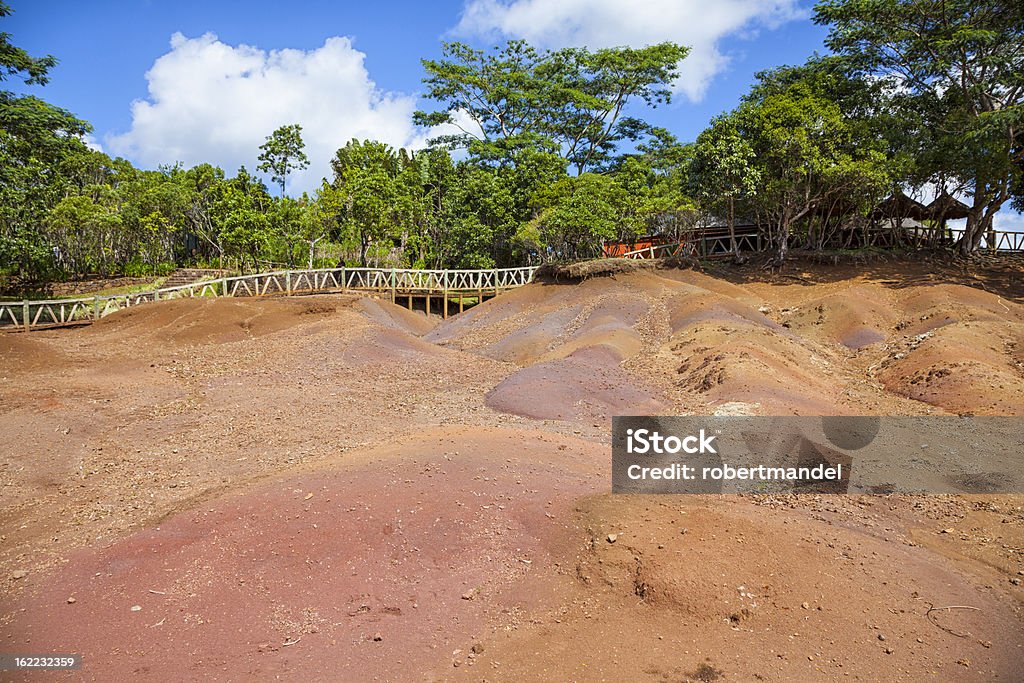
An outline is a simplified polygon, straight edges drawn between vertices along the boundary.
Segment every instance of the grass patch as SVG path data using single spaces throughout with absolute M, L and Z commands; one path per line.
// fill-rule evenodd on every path
M 106 288 L 83 293 L 54 294 L 46 291 L 33 291 L 25 292 L 17 296 L 0 296 L 0 302 L 19 302 L 25 300 L 31 301 L 50 300 L 64 300 L 86 298 L 97 296 L 110 296 L 132 294 L 146 292 L 160 288 L 167 281 L 168 277 L 158 277 L 147 283 L 143 283 Z
M 713 683 L 722 677 L 723 672 L 706 662 L 702 662 L 693 673 L 690 674 L 690 679 L 702 683 Z

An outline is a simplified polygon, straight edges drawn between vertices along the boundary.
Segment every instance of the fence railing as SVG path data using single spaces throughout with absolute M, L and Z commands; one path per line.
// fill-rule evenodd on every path
M 647 259 L 686 256 L 705 258 L 726 257 L 732 253 L 729 235 L 715 235 L 691 238 L 682 242 L 650 246 L 622 254 L 622 258 Z M 865 246 L 886 248 L 901 245 L 920 247 L 935 246 L 937 237 L 926 231 L 895 231 L 891 229 L 868 230 L 863 241 Z M 994 231 L 985 234 L 980 251 L 991 253 L 1003 253 L 1024 252 L 1024 232 Z M 739 249 L 744 252 L 757 252 L 767 247 L 767 241 L 758 233 L 743 233 L 735 236 Z M 951 229 L 944 243 L 953 244 L 963 235 L 963 230 Z
M 50 300 L 26 300 L 18 302 L 0 302 L 0 329 L 18 327 L 27 330 L 39 327 L 95 321 L 109 314 L 144 303 L 168 299 L 200 297 L 247 297 L 354 291 L 387 294 L 391 296 L 435 296 L 445 300 L 450 297 L 462 299 L 466 297 L 485 298 L 531 282 L 536 267 L 482 270 L 419 270 L 340 267 L 327 269 L 277 271 L 252 275 L 232 276 L 134 293 Z
M 625 253 L 621 257 L 633 259 L 649 259 L 688 256 L 706 258 L 713 258 L 719 256 L 729 256 L 732 252 L 730 235 L 716 235 L 699 237 L 677 243 L 654 245 Z M 750 252 L 762 250 L 762 240 L 759 233 L 744 233 L 735 235 L 738 247 L 743 251 Z
M 984 234 L 982 251 L 997 252 L 1017 252 L 1024 251 L 1024 232 L 992 231 Z M 954 240 L 960 239 L 965 231 L 954 229 L 950 231 Z

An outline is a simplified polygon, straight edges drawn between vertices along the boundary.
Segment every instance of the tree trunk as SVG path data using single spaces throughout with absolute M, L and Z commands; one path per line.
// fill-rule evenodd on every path
M 738 243 L 736 239 L 735 230 L 735 202 L 733 197 L 729 197 L 729 209 L 728 224 L 730 240 L 730 248 L 733 253 L 735 263 L 742 264 L 745 260 L 741 255 Z
M 980 242 L 983 232 L 983 217 L 984 205 L 980 203 L 980 198 L 971 209 L 967 217 L 967 221 L 964 232 L 961 237 L 956 246 L 957 253 L 965 257 L 969 256 L 976 251 Z
M 788 247 L 788 242 L 790 231 L 790 221 L 787 215 L 780 223 L 777 236 L 778 242 L 778 250 L 775 260 L 775 264 L 780 267 L 785 263 Z
M 963 235 L 957 245 L 957 251 L 963 256 L 969 256 L 977 251 L 986 232 L 991 231 L 994 216 L 1009 196 L 1008 187 L 1010 177 L 1004 177 L 992 185 L 979 179 L 975 185 L 974 201 L 967 218 L 967 224 Z

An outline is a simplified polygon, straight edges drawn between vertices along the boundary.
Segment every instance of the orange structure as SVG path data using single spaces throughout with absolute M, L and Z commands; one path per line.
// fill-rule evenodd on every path
M 627 253 L 665 244 L 672 243 L 671 239 L 661 236 L 644 236 L 631 241 L 615 241 L 603 243 L 603 253 L 605 257 L 610 258 L 621 257 Z

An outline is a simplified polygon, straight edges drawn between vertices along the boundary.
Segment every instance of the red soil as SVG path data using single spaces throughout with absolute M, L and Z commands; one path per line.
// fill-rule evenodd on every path
M 1024 307 L 1002 278 L 983 288 L 930 282 L 924 265 L 896 264 L 861 274 L 833 269 L 805 272 L 800 280 L 673 271 L 641 272 L 569 285 L 530 285 L 441 323 L 384 302 L 337 296 L 149 303 L 84 328 L 0 335 L 0 429 L 5 436 L 0 461 L 0 652 L 81 652 L 84 680 L 292 680 L 1021 680 L 1024 676 L 1023 590 L 1024 496 L 610 497 L 608 419 L 616 414 L 730 412 L 772 414 L 1024 414 Z

